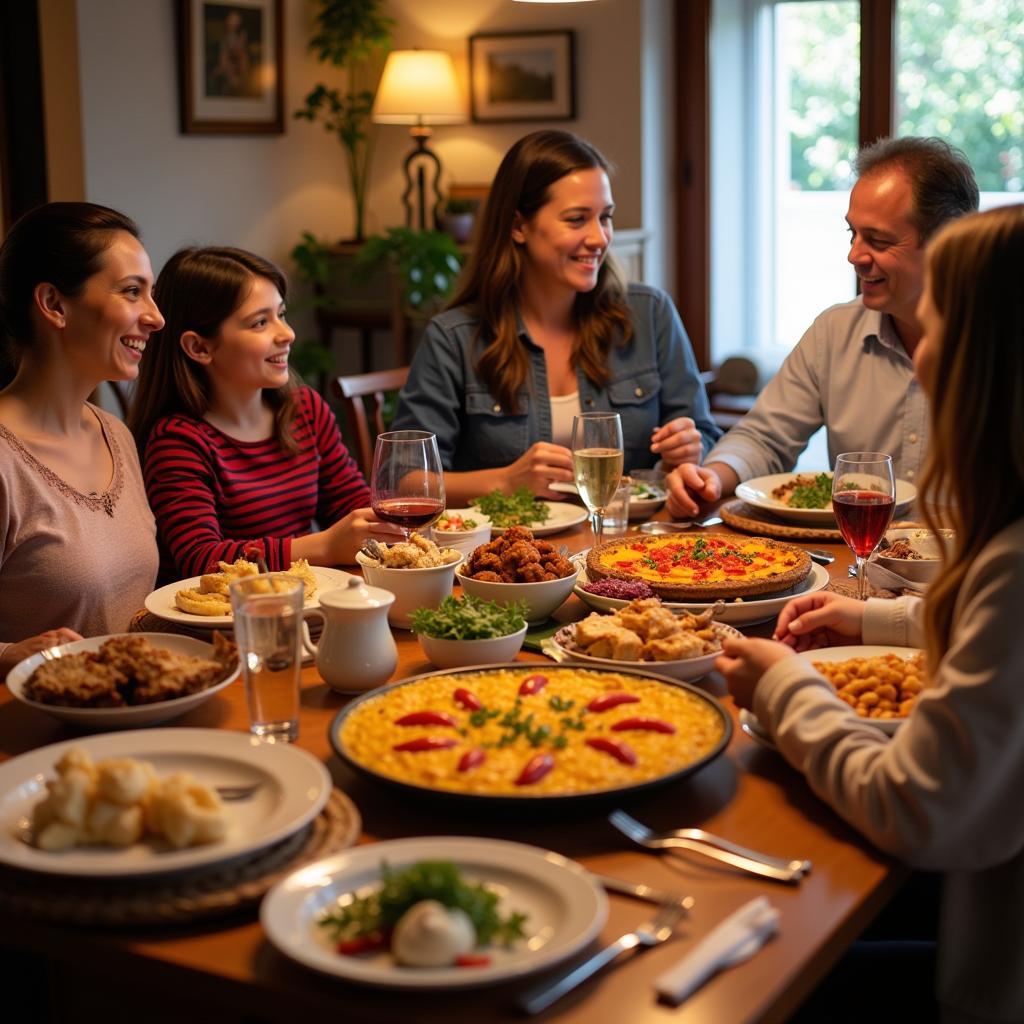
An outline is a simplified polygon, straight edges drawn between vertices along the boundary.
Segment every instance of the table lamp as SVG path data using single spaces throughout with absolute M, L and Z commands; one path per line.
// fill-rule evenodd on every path
M 441 163 L 435 152 L 426 143 L 432 133 L 431 125 L 463 123 L 466 119 L 464 104 L 458 92 L 453 62 L 449 53 L 442 51 L 416 50 L 396 50 L 388 55 L 372 110 L 373 121 L 383 124 L 409 124 L 415 146 L 402 164 L 407 184 L 402 197 L 408 227 L 418 226 L 420 230 L 437 227 L 439 208 L 443 197 L 440 190 Z M 427 201 L 427 170 L 432 171 L 432 200 Z M 418 225 L 414 224 L 414 208 L 418 216 Z

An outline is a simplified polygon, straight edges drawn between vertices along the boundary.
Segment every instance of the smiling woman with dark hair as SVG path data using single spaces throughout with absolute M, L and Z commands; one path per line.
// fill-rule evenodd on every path
M 99 382 L 134 380 L 150 334 L 164 324 L 152 296 L 152 270 L 134 222 L 114 210 L 88 203 L 51 203 L 27 214 L 14 224 L 0 248 L 0 324 L 6 345 L 7 374 L 0 404 L 0 678 L 21 659 L 38 650 L 85 634 L 98 635 L 124 630 L 154 584 L 157 562 L 154 522 L 147 503 L 132 437 L 120 421 L 86 401 Z
M 485 207 L 464 282 L 447 311 L 432 320 L 417 351 L 393 427 L 421 427 L 437 434 L 449 501 L 455 505 L 496 488 L 509 492 L 524 485 L 540 496 L 555 497 L 548 484 L 573 480 L 570 444 L 573 416 L 584 411 L 613 411 L 622 417 L 626 469 L 649 467 L 660 459 L 666 468 L 699 460 L 721 434 L 713 422 L 690 344 L 670 298 L 655 287 L 625 283 L 610 253 L 614 209 L 607 161 L 593 146 L 566 131 L 533 132 L 516 142 L 500 163 Z

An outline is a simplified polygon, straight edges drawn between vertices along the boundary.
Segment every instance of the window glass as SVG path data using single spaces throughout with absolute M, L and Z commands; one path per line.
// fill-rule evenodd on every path
M 896 47 L 897 71 L 897 135 L 940 136 L 964 151 L 972 164 L 982 193 L 981 208 L 1024 200 L 1024 23 L 1019 0 L 899 0 Z

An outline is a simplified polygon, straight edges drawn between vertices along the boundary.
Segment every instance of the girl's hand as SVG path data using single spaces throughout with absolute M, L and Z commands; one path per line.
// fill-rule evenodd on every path
M 861 643 L 863 638 L 863 621 L 865 606 L 863 602 L 829 593 L 820 592 L 795 598 L 785 606 L 779 616 L 773 637 L 799 652 L 830 646 L 840 646 L 851 643 Z
M 721 481 L 718 475 L 712 470 L 689 463 L 683 463 L 666 476 L 666 485 L 668 493 L 667 508 L 670 515 L 677 518 L 691 518 L 699 514 L 702 505 L 713 503 L 721 497 Z
M 355 553 L 360 550 L 367 539 L 371 537 L 383 543 L 393 544 L 404 540 L 404 534 L 399 526 L 380 521 L 369 507 L 354 510 L 325 531 L 329 544 L 330 555 L 329 564 L 355 564 Z
M 738 706 L 747 709 L 751 708 L 756 687 L 764 673 L 779 661 L 794 656 L 794 652 L 782 644 L 764 639 L 730 639 L 724 641 L 722 647 L 723 653 L 715 660 L 715 667 L 726 679 L 730 692 Z
M 666 424 L 657 428 L 652 432 L 650 450 L 659 455 L 665 468 L 670 469 L 685 463 L 695 464 L 699 462 L 702 456 L 702 439 L 693 419 L 686 417 L 681 417 L 672 420 Z
M 527 487 L 534 495 L 544 498 L 562 500 L 565 495 L 550 490 L 549 485 L 553 481 L 572 482 L 574 478 L 572 455 L 570 450 L 562 446 L 544 442 L 536 442 L 519 458 L 505 469 L 503 490 L 510 493 L 523 486 Z
M 54 646 L 83 639 L 81 635 L 71 629 L 60 627 L 9 645 L 0 659 L 0 678 L 4 677 L 17 663 L 31 655 Z

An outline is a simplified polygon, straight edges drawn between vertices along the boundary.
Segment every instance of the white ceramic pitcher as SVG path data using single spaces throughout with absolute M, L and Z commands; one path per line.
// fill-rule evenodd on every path
M 320 617 L 325 625 L 319 644 L 313 644 L 307 623 L 303 621 L 303 645 L 315 657 L 318 671 L 330 688 L 343 693 L 354 693 L 369 690 L 390 678 L 397 666 L 397 648 L 387 620 L 388 611 L 395 600 L 395 594 L 380 588 L 367 586 L 361 578 L 352 575 L 345 585 L 322 593 L 319 598 L 320 608 L 306 609 L 304 619 Z

